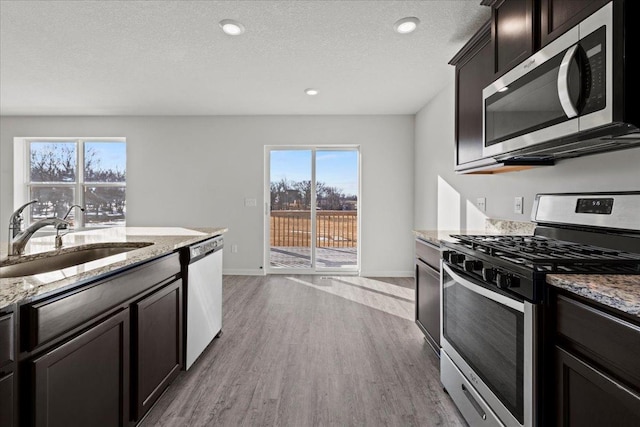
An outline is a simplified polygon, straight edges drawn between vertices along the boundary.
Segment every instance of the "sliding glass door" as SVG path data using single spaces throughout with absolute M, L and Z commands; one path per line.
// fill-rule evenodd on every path
M 268 273 L 358 272 L 359 264 L 359 153 L 357 147 L 266 147 L 266 212 L 265 226 L 267 230 L 266 262 Z

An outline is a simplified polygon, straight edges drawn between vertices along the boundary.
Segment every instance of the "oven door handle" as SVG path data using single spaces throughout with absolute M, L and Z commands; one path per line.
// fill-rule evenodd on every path
M 471 291 L 481 295 L 500 304 L 507 306 L 522 313 L 526 312 L 524 303 L 508 297 L 475 284 L 474 283 L 455 272 L 450 266 L 443 262 L 442 265 L 443 269 L 447 272 L 455 282 L 463 286 Z M 443 288 L 444 286 L 444 276 L 443 278 Z

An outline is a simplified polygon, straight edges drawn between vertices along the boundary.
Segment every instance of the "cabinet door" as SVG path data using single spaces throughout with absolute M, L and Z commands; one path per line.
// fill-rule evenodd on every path
M 500 76 L 530 56 L 534 51 L 533 14 L 533 0 L 503 0 L 497 2 L 492 9 L 492 34 L 495 78 Z
M 483 140 L 483 89 L 493 82 L 492 53 L 490 34 L 487 30 L 474 49 L 469 52 L 456 66 L 456 167 L 463 166 L 468 163 L 482 158 Z
M 179 372 L 182 365 L 182 290 L 181 281 L 177 280 L 141 300 L 133 305 L 134 322 L 136 329 L 137 342 L 134 354 L 135 378 L 135 419 L 140 420 Z
M 440 355 L 440 273 L 427 264 L 418 260 L 416 266 L 416 322 L 425 333 L 427 340 L 437 354 Z
M 6 313 L 4 314 L 0 314 L 0 372 L 2 372 L 2 368 L 9 365 L 12 365 L 15 360 L 15 349 L 14 318 L 13 313 Z
M 15 401 L 14 374 L 10 373 L 4 376 L 0 375 L 0 426 L 6 427 L 13 426 L 15 421 L 14 416 Z
M 541 47 L 543 47 L 593 13 L 611 0 L 541 0 L 540 5 L 540 35 Z
M 102 426 L 122 426 L 127 424 L 129 416 L 129 310 L 124 310 L 59 346 L 31 362 L 34 379 L 34 409 L 35 425 L 52 427 L 57 426 L 71 427 Z
M 556 396 L 557 418 L 556 426 L 612 426 L 621 427 L 640 426 L 640 395 L 610 378 L 591 366 L 556 346 L 555 354 L 556 366 Z

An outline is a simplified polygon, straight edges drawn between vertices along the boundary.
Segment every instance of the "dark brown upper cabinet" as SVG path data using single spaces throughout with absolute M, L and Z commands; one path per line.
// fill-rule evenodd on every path
M 491 30 L 493 49 L 493 65 L 494 79 L 496 79 L 533 54 L 535 50 L 535 27 L 534 0 L 499 0 L 492 4 L 492 26 Z
M 455 66 L 456 96 L 456 140 L 455 167 L 457 171 L 477 166 L 478 160 L 482 159 L 482 133 L 483 129 L 482 122 L 482 92 L 485 87 L 492 83 L 493 79 L 492 63 L 491 28 L 491 22 L 487 22 L 449 63 Z
M 543 47 L 552 41 L 609 2 L 611 0 L 540 0 L 540 47 Z

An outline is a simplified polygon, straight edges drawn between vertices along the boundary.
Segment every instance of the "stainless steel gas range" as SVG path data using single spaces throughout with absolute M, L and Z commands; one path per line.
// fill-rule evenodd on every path
M 546 274 L 574 273 L 579 274 L 640 274 L 640 192 L 621 193 L 557 194 L 541 194 L 537 196 L 532 213 L 536 228 L 533 236 L 496 236 L 458 235 L 455 242 L 445 242 L 442 263 L 441 381 L 467 421 L 473 426 L 540 426 L 540 372 L 542 358 L 540 341 L 541 315 L 546 286 Z

